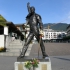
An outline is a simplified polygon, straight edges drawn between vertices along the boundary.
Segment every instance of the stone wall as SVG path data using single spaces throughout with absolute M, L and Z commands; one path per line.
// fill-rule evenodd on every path
M 7 37 L 6 35 L 6 49 L 8 47 L 12 40 L 12 37 L 8 35 Z
M 4 47 L 4 35 L 0 35 L 0 47 Z

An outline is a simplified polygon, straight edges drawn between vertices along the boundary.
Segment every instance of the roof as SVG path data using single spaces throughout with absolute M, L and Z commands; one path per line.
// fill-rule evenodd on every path
M 23 24 L 15 24 L 15 26 L 22 26 L 26 23 L 21 23 Z
M 13 32 L 19 34 L 17 35 L 22 35 L 23 37 L 23 35 L 20 31 L 13 23 L 14 22 L 6 22 L 6 25 L 9 26 L 9 30 L 11 31 L 12 29 Z
M 18 34 L 19 35 L 23 37 L 25 36 L 20 32 L 20 31 L 15 25 L 13 22 L 8 22 L 1 14 L 0 17 L 0 26 L 8 26 L 9 28 L 9 32 L 11 32 L 11 31 Z
M 0 13 L 0 22 L 7 22 L 7 21 Z

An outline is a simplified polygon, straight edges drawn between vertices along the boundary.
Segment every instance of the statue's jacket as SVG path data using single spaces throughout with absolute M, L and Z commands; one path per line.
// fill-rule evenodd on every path
M 28 14 L 28 16 L 26 18 L 28 22 L 27 24 L 30 26 L 30 33 L 39 34 L 39 27 L 42 31 L 43 29 L 43 25 L 42 20 L 40 15 L 33 13 L 35 14 L 30 14 L 32 15 Z

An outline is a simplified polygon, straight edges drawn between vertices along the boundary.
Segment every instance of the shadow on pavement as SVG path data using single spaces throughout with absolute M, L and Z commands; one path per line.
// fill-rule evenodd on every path
M 64 58 L 56 57 L 52 57 L 55 58 L 63 60 L 70 61 L 70 59 Z

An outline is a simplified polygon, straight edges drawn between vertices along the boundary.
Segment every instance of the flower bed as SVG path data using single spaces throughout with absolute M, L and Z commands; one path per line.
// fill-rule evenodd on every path
M 0 47 L 0 52 L 6 52 L 6 48 L 2 47 Z
M 32 61 L 26 61 L 25 63 L 25 67 L 30 70 L 31 68 L 32 66 L 33 68 L 33 70 L 38 67 L 39 61 L 40 60 L 34 59 L 30 60 Z

